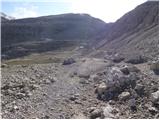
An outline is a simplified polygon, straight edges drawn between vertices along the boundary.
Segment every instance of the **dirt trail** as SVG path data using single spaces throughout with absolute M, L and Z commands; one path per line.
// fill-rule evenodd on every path
M 25 67 L 19 66 L 11 66 L 10 68 L 6 68 L 2 69 L 2 87 L 14 78 L 17 79 L 13 82 L 16 84 L 21 83 L 23 80 L 24 84 L 25 82 L 34 81 L 33 83 L 39 87 L 35 90 L 30 93 L 33 94 L 29 97 L 24 97 L 20 99 L 15 98 L 15 100 L 8 95 L 9 96 L 2 96 L 2 101 L 6 100 L 10 102 L 2 106 L 2 111 L 4 112 L 2 117 L 5 118 L 70 118 L 79 116 L 81 114 L 82 116 L 85 108 L 86 110 L 86 104 L 88 104 L 88 100 L 90 100 L 89 102 L 95 101 L 96 100 L 96 96 L 94 94 L 94 89 L 92 85 L 93 84 L 82 84 L 79 82 L 81 78 L 77 77 L 70 77 L 70 66 L 63 66 L 60 64 L 43 64 L 39 65 L 33 65 Z M 56 79 L 53 83 L 45 80 L 49 80 L 47 78 Z M 18 108 L 19 109 L 11 111 L 11 108 L 12 110 L 15 104 Z M 24 81 L 27 77 L 28 81 Z M 93 99 L 93 95 L 95 96 L 95 100 Z M 74 100 L 69 100 L 73 97 Z M 93 90 L 88 90 L 88 89 L 92 89 Z M 76 96 L 75 98 L 72 96 Z M 3 89 L 2 92 L 3 94 Z

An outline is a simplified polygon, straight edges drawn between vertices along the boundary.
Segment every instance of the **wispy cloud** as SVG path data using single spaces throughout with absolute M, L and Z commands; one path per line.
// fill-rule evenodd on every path
M 12 11 L 11 16 L 15 17 L 16 18 L 22 18 L 35 17 L 39 16 L 38 9 L 38 7 L 33 5 L 27 4 L 23 4 L 25 5 L 19 6 L 14 8 L 13 13 Z

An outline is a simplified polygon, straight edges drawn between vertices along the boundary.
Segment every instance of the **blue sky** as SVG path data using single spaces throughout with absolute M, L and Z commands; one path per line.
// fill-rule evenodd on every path
M 129 11 L 133 9 L 138 5 L 143 3 L 148 0 L 1 0 L 1 11 L 7 14 L 16 18 L 24 18 L 41 16 L 50 15 L 60 14 L 67 13 L 86 13 L 91 15 L 91 16 L 99 18 L 105 21 L 106 22 L 113 22 Z

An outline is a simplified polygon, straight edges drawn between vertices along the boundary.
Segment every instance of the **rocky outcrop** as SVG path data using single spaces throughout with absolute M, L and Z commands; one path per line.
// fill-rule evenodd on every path
M 112 68 L 108 70 L 106 76 L 105 83 L 101 83 L 97 88 L 98 98 L 101 99 L 109 100 L 114 98 L 116 97 L 122 92 L 126 89 L 131 88 L 129 87 L 134 88 L 136 84 L 136 81 L 139 79 L 136 73 L 134 72 L 129 73 L 131 74 L 127 74 L 127 75 L 122 72 L 121 71 L 118 67 L 112 67 Z M 121 93 L 123 94 L 118 97 L 121 99 L 123 99 L 123 96 L 125 100 L 128 96 L 129 96 L 131 95 L 127 92 L 123 92 L 125 93 Z

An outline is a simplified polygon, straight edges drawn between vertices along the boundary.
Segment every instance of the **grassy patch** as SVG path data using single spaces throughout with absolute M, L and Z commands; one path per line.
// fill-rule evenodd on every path
M 74 53 L 71 51 L 67 51 L 63 52 L 48 52 L 39 54 L 37 53 L 38 54 L 33 54 L 26 56 L 22 58 L 13 59 L 4 61 L 1 63 L 4 63 L 10 65 L 24 65 L 28 64 L 26 65 L 33 64 L 40 64 L 55 63 L 62 63 L 64 59 L 72 55 Z

